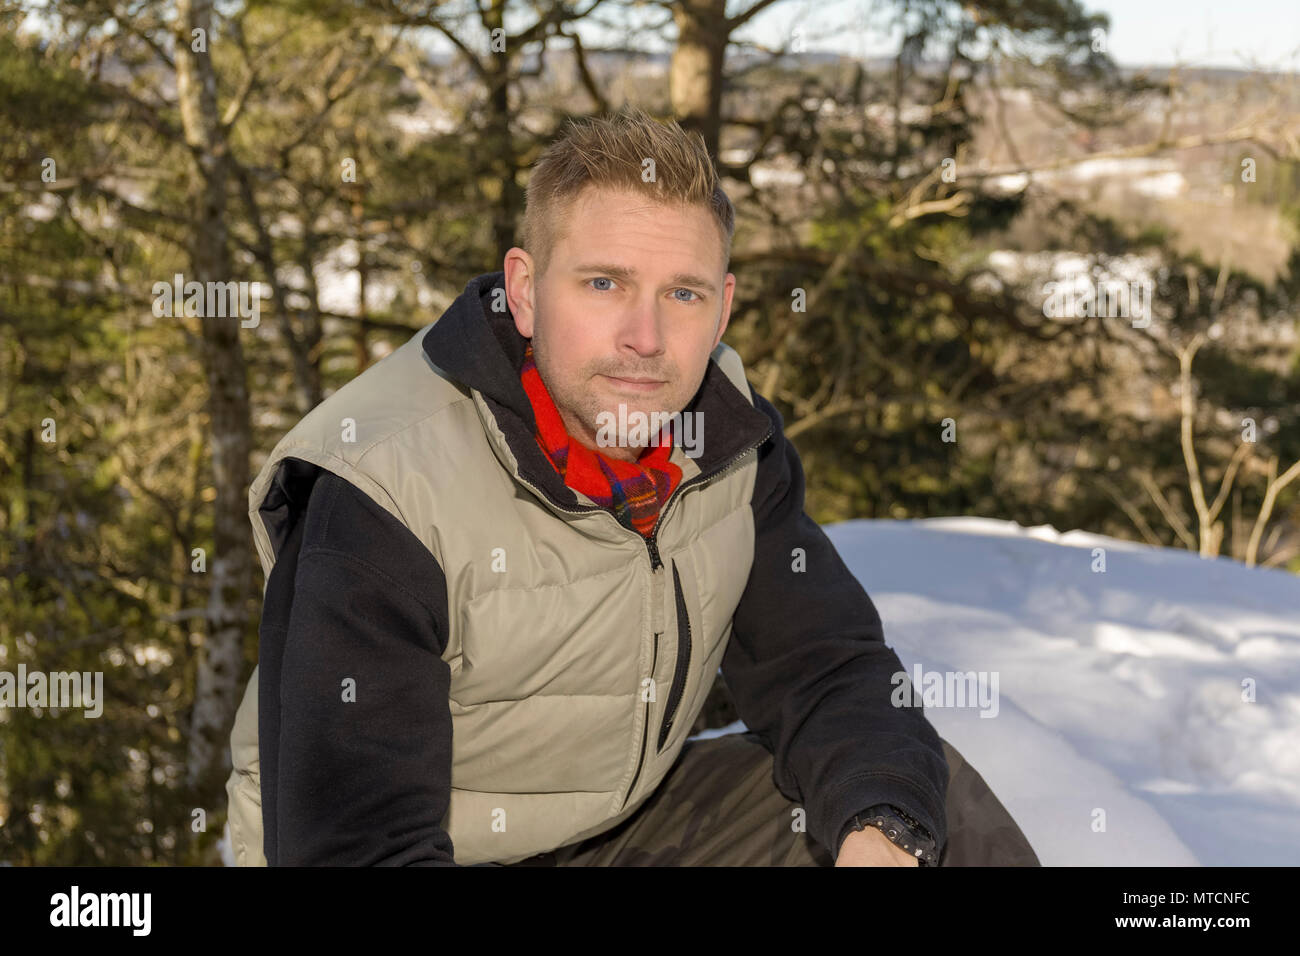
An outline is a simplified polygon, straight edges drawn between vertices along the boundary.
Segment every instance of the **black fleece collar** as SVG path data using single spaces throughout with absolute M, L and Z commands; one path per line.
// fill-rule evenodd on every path
M 475 276 L 426 334 L 422 345 L 430 360 L 462 385 L 478 390 L 493 413 L 517 461 L 522 476 L 547 492 L 557 503 L 570 507 L 582 507 L 575 495 L 550 464 L 535 439 L 535 416 L 520 378 L 527 341 L 517 330 L 504 295 L 504 270 Z M 768 417 L 739 392 L 715 361 L 710 360 L 700 388 L 682 412 L 702 412 L 705 437 L 696 464 L 704 474 L 724 467 L 744 451 L 762 441 L 773 425 Z M 491 309 L 494 300 L 500 303 L 501 312 Z

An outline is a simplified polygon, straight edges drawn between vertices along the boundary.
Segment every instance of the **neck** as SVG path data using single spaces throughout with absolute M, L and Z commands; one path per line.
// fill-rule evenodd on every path
M 647 446 L 626 446 L 622 445 L 602 446 L 597 443 L 594 433 L 590 432 L 581 422 L 573 418 L 567 411 L 560 409 L 560 415 L 571 440 L 578 442 L 587 448 L 614 459 L 635 463 L 644 452 Z
M 604 447 L 596 447 L 583 441 L 584 445 L 608 457 L 629 462 L 636 462 L 645 451 L 645 447 L 626 447 L 622 446 Z

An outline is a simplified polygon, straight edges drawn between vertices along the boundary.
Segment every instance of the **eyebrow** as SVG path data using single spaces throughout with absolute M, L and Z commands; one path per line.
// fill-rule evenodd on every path
M 594 263 L 587 263 L 575 267 L 573 271 L 577 273 L 597 272 L 613 277 L 625 280 L 635 280 L 638 274 L 636 269 L 614 264 Z M 677 273 L 670 277 L 669 281 L 675 284 L 687 286 L 694 286 L 705 289 L 712 293 L 717 293 L 717 285 L 708 278 L 692 273 Z

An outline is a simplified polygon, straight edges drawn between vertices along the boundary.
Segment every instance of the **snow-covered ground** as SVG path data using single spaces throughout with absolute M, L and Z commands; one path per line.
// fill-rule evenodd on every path
M 1044 865 L 1300 865 L 1300 577 L 1278 570 L 1251 569 L 1228 559 L 1205 560 L 1186 551 L 1154 548 L 1103 536 L 980 518 L 957 517 L 908 521 L 851 521 L 824 528 L 880 610 L 886 638 L 908 671 L 997 673 L 997 707 L 924 707 L 930 721 L 979 771 L 1018 822 Z M 742 723 L 700 736 L 745 730 Z M 1104 548 L 1104 573 L 1094 553 Z M 1103 810 L 1105 830 L 1093 828 Z

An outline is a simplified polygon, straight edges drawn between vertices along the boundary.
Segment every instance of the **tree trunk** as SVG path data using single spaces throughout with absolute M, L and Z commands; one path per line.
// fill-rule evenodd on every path
M 230 767 L 227 737 L 233 719 L 252 580 L 252 556 L 247 523 L 247 493 L 249 481 L 250 419 L 245 364 L 240 338 L 240 320 L 237 316 L 201 317 L 201 357 L 208 384 L 212 467 L 215 492 L 213 546 L 207 562 L 210 589 L 207 609 L 208 633 L 199 655 L 194 704 L 189 727 L 186 782 L 198 798 L 208 795 Z M 178 0 L 176 61 L 178 101 L 183 131 L 196 166 L 191 254 L 192 279 L 203 283 L 231 280 L 227 230 L 228 145 L 218 112 L 215 72 L 211 58 L 213 0 Z M 203 31 L 203 49 L 195 51 L 193 30 Z
M 518 163 L 511 127 L 510 90 L 510 76 L 514 60 L 513 52 L 502 55 L 491 54 L 485 58 L 488 81 L 487 107 L 488 111 L 486 143 L 491 153 L 496 172 L 495 179 L 500 185 L 500 194 L 493 210 L 493 236 L 497 260 L 501 261 L 508 250 L 516 244 L 515 234 L 524 201 L 524 191 L 517 181 Z M 481 15 L 487 30 L 504 29 L 504 3 L 495 3 Z
M 683 0 L 672 8 L 679 38 L 670 63 L 669 85 L 670 99 L 675 118 L 686 131 L 699 131 L 716 166 L 720 138 L 724 59 L 729 37 L 725 12 L 726 0 Z

